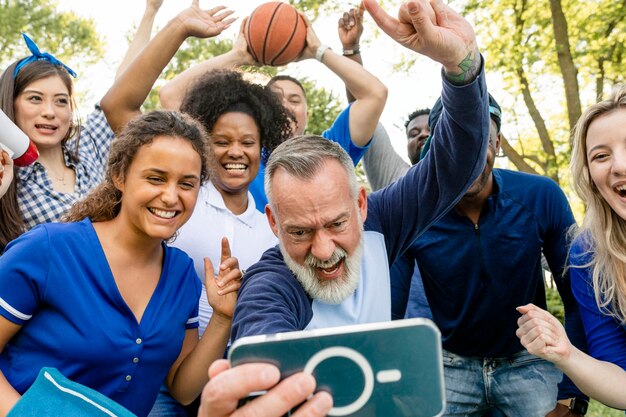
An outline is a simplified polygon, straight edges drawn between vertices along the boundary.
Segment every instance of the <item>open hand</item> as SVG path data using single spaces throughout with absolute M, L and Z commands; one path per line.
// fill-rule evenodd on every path
M 206 10 L 202 10 L 199 6 L 199 0 L 193 0 L 191 6 L 180 13 L 176 18 L 182 22 L 186 30 L 188 36 L 192 36 L 200 38 L 207 38 L 216 36 L 229 27 L 236 19 L 231 17 L 233 11 L 228 9 L 224 6 L 219 6 Z

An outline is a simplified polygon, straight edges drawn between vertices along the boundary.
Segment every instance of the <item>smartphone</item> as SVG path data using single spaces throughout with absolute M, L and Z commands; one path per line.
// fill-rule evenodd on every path
M 396 321 L 247 337 L 242 338 L 233 343 L 228 356 L 231 366 L 254 362 L 272 363 L 281 370 L 281 379 L 301 371 L 312 374 L 317 382 L 317 390 L 325 390 L 332 395 L 334 404 L 328 416 L 381 417 L 433 417 L 442 415 L 445 409 L 445 396 L 440 332 L 434 323 L 427 319 L 418 318 Z M 253 398 L 263 393 L 253 393 Z

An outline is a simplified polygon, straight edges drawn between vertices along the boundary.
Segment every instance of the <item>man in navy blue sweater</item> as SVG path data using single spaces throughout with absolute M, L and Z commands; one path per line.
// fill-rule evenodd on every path
M 274 150 L 268 162 L 265 179 L 269 204 L 266 211 L 270 225 L 280 240 L 279 246 L 267 251 L 259 262 L 248 269 L 243 280 L 233 321 L 232 338 L 323 327 L 390 320 L 391 316 L 391 299 L 388 266 L 424 231 L 456 203 L 483 169 L 489 125 L 488 102 L 482 62 L 470 24 L 442 2 L 410 2 L 400 7 L 399 20 L 389 16 L 372 0 L 367 0 L 365 6 L 379 26 L 403 45 L 422 53 L 443 64 L 443 114 L 434 133 L 435 138 L 428 157 L 391 186 L 367 197 L 364 189 L 357 187 L 351 160 L 339 146 L 320 137 L 295 138 L 284 143 Z
M 554 410 L 561 373 L 553 365 L 526 352 L 515 335 L 519 314 L 514 308 L 531 302 L 546 307 L 541 256 L 543 251 L 565 305 L 566 325 L 569 336 L 579 348 L 584 348 L 585 340 L 577 305 L 571 291 L 568 271 L 564 271 L 567 255 L 567 231 L 575 222 L 565 195 L 555 182 L 547 178 L 493 167 L 500 144 L 501 113 L 498 104 L 490 98 L 490 138 L 484 170 L 457 205 L 414 242 L 391 271 L 394 317 L 403 316 L 406 306 L 406 283 L 410 281 L 416 260 L 434 320 L 442 332 L 447 396 L 447 416 L 478 416 L 491 407 L 497 407 L 509 417 L 520 416 L 579 416 L 586 412 L 586 398 L 567 377 L 558 389 L 560 403 Z M 442 106 L 438 102 L 431 113 L 430 126 L 435 125 Z M 410 297 L 408 314 L 416 308 L 417 300 Z

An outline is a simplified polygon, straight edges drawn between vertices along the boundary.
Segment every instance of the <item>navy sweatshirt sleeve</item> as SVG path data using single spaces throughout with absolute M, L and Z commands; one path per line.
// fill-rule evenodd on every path
M 483 65 L 477 78 L 469 84 L 461 86 L 454 86 L 443 77 L 442 101 L 443 110 L 433 133 L 431 148 L 424 159 L 410 169 L 406 175 L 391 185 L 370 195 L 368 199 L 368 216 L 365 223 L 365 229 L 379 232 L 384 234 L 389 265 L 424 231 L 455 205 L 483 169 L 486 158 L 487 143 L 489 134 L 489 115 L 487 90 Z
M 286 265 L 278 247 L 274 247 L 266 251 L 260 260 L 246 271 L 240 287 L 232 324 L 231 341 L 247 336 L 295 331 L 304 329 L 312 318 L 311 300 Z

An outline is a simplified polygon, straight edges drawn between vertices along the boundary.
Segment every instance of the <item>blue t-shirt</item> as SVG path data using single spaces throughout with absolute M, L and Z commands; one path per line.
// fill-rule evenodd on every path
M 183 251 L 163 245 L 164 259 L 160 280 L 139 323 L 119 292 L 98 237 L 90 221 L 86 219 L 76 223 L 55 223 L 40 225 L 10 243 L 0 261 L 0 316 L 23 327 L 9 342 L 0 355 L 0 369 L 11 385 L 20 393 L 25 392 L 35 380 L 42 367 L 54 367 L 71 380 L 96 390 L 127 408 L 139 416 L 147 416 L 170 367 L 179 355 L 186 330 L 198 327 L 198 301 L 202 287 L 190 259 Z
M 323 132 L 321 136 L 339 144 L 350 156 L 355 166 L 357 165 L 369 147 L 369 143 L 366 147 L 360 147 L 354 144 L 351 139 L 349 124 L 349 116 L 352 103 L 347 108 L 342 111 L 336 119 L 331 127 Z M 249 191 L 253 196 L 257 210 L 265 213 L 265 207 L 268 202 L 264 188 L 264 180 L 266 164 L 261 159 L 258 174 L 249 186 Z
M 592 271 L 590 267 L 583 268 L 579 267 L 588 263 L 592 257 L 584 238 L 578 238 L 572 245 L 570 256 L 570 270 L 572 291 L 579 307 L 587 339 L 588 353 L 593 357 L 599 360 L 610 362 L 626 370 L 626 327 L 618 322 L 614 317 L 609 316 L 601 311 L 596 303 L 592 280 Z

